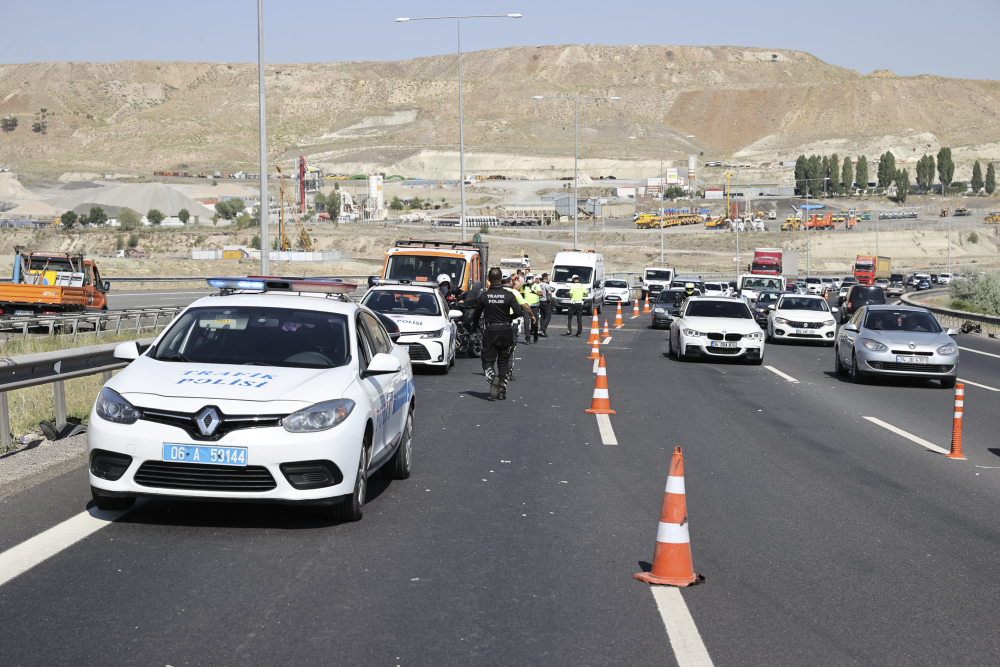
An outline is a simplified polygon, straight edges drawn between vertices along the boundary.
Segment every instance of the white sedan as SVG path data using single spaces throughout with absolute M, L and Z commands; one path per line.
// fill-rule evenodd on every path
M 836 321 L 835 314 L 839 312 L 839 308 L 830 308 L 826 300 L 820 295 L 785 295 L 769 308 L 773 309 L 768 318 L 767 333 L 769 342 L 786 341 L 806 341 L 821 342 L 829 346 L 834 345 L 836 338 Z
M 696 357 L 740 357 L 756 365 L 762 364 L 764 357 L 764 345 L 763 334 L 752 313 L 744 300 L 737 298 L 703 297 L 689 297 L 683 313 L 672 321 L 669 340 L 669 351 L 682 361 Z
M 619 303 L 623 306 L 631 305 L 631 291 L 626 280 L 614 279 L 607 279 L 604 284 L 605 293 L 604 294 L 604 303 Z
M 409 477 L 412 453 L 413 375 L 407 353 L 394 343 L 374 312 L 341 297 L 355 286 L 319 280 L 220 278 L 206 281 L 222 293 L 191 303 L 142 354 L 136 342 L 119 344 L 114 357 L 133 361 L 103 386 L 91 413 L 88 432 L 89 480 L 96 505 L 102 509 L 128 509 L 139 496 L 308 504 L 320 506 L 332 518 L 355 521 L 362 517 L 369 474 L 379 469 L 392 480 Z
M 362 300 L 363 305 L 390 318 L 401 331 L 397 343 L 406 349 L 413 363 L 434 368 L 445 375 L 455 363 L 457 330 L 453 320 L 463 317 L 462 310 L 449 310 L 439 290 L 432 287 L 407 284 L 392 284 L 388 281 L 383 281 L 372 287 Z

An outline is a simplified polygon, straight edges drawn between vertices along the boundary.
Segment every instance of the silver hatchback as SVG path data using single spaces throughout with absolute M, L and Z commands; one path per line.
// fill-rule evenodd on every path
M 835 348 L 835 370 L 838 376 L 850 376 L 855 383 L 864 383 L 867 377 L 875 375 L 914 377 L 940 380 L 943 388 L 953 388 L 956 382 L 959 353 L 957 343 L 950 337 L 958 333 L 953 327 L 945 330 L 927 309 L 905 306 L 871 305 L 861 308 L 840 330 Z

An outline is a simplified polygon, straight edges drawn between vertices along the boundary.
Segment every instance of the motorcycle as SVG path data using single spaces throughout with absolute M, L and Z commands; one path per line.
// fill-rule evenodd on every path
M 481 320 L 479 328 L 474 330 L 472 322 L 475 309 L 474 305 L 470 306 L 466 301 L 458 301 L 452 296 L 448 296 L 447 300 L 450 308 L 461 310 L 463 315 L 462 319 L 456 320 L 456 353 L 464 353 L 473 358 L 480 358 L 482 353 L 485 322 Z

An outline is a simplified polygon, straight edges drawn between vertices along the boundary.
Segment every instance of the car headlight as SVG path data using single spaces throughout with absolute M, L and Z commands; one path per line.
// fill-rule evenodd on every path
M 683 332 L 684 335 L 690 337 L 700 337 L 704 334 L 696 330 L 690 329 L 684 329 Z
M 744 337 L 749 340 L 762 340 L 764 334 L 760 333 L 749 333 L 751 334 L 746 334 Z
M 294 413 L 282 419 L 282 425 L 286 431 L 296 433 L 322 431 L 334 427 L 346 419 L 351 413 L 356 403 L 348 398 L 319 403 Z
M 774 320 L 776 324 L 782 325 L 786 325 L 788 324 L 788 320 L 784 318 L 779 317 L 775 317 Z
M 445 327 L 438 330 L 421 335 L 421 339 L 426 339 L 439 338 L 444 336 L 445 331 Z
M 861 344 L 867 349 L 873 351 L 883 351 L 887 349 L 887 346 L 879 342 L 869 339 L 862 339 Z
M 654 311 L 655 313 L 659 313 L 661 314 L 665 312 L 663 308 L 655 308 Z
M 942 346 L 937 349 L 937 353 L 943 355 L 951 355 L 957 353 L 957 349 L 956 345 L 952 344 L 947 344 Z
M 833 326 L 835 325 L 835 321 L 831 319 L 831 320 L 824 321 L 823 324 L 825 326 Z
M 105 420 L 122 424 L 134 424 L 141 416 L 141 412 L 114 390 L 103 387 L 96 402 L 96 413 Z

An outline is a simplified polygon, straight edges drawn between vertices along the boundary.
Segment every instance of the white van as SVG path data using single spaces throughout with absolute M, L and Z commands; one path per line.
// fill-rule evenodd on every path
M 550 283 L 556 291 L 553 301 L 553 311 L 558 313 L 568 310 L 571 301 L 569 292 L 574 274 L 579 276 L 580 284 L 586 286 L 585 309 L 588 314 L 592 314 L 595 308 L 597 313 L 601 313 L 601 306 L 604 300 L 604 255 L 591 251 L 576 250 L 556 253 L 550 278 Z
M 645 267 L 642 286 L 642 298 L 646 300 L 647 296 L 651 301 L 655 301 L 660 291 L 669 288 L 675 276 L 675 269 L 667 267 Z

